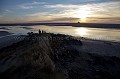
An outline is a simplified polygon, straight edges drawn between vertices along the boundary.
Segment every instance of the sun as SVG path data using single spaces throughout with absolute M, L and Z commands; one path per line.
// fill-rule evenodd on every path
M 82 22 L 86 22 L 87 20 L 88 15 L 85 13 L 81 14 L 79 14 L 78 13 L 77 18 L 79 18 L 79 21 Z
M 87 15 L 85 14 L 78 14 L 77 17 L 81 19 L 82 19 L 82 20 L 87 18 Z
M 81 22 L 86 22 L 88 18 L 89 16 L 90 18 L 90 12 L 88 8 L 86 7 L 87 8 L 83 7 L 85 8 L 81 8 L 75 11 L 75 17 L 80 19 Z

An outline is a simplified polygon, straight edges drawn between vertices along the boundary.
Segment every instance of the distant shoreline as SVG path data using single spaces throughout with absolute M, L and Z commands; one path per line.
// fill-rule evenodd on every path
M 115 28 L 113 29 L 118 28 L 120 29 L 120 24 L 104 24 L 90 23 L 9 23 L 7 24 L 0 24 L 0 26 L 29 26 L 42 25 L 55 26 L 67 26 L 80 27 L 86 27 L 99 28 Z

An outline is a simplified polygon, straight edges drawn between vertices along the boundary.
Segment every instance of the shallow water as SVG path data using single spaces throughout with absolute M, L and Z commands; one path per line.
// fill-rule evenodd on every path
M 35 32 L 37 33 L 39 29 L 44 30 L 47 32 L 56 33 L 58 33 L 70 35 L 78 37 L 83 37 L 91 39 L 102 40 L 111 41 L 120 42 L 120 29 L 116 29 L 100 28 L 94 28 L 80 27 L 64 26 L 45 26 L 41 25 L 43 26 L 3 26 L 5 27 L 9 29 L 10 30 L 4 29 L 0 29 L 0 31 L 7 31 L 11 33 L 13 33 L 17 35 L 26 35 L 27 33 L 33 31 L 31 32 Z

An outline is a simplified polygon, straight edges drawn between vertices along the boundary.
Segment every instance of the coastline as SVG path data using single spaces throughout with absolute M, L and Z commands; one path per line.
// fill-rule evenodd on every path
M 32 23 L 14 23 L 8 24 L 10 23 L 6 24 L 0 24 L 0 26 L 28 26 L 41 25 L 55 26 L 68 26 L 79 27 L 83 26 L 88 27 L 99 28 L 113 28 L 120 29 L 120 24 L 107 24 L 93 23 L 43 23 L 35 22 L 37 23 L 34 22 Z M 108 27 L 108 26 L 109 26 L 110 27 Z
M 13 44 L 10 46 L 5 47 L 1 49 L 0 48 L 1 53 L 0 54 L 0 68 L 1 68 L 0 72 L 0 76 L 1 78 L 10 79 L 31 79 L 35 78 L 42 79 L 79 79 L 91 79 L 98 78 L 107 79 L 111 79 L 116 78 L 114 79 L 119 79 L 120 71 L 119 66 L 120 68 L 120 58 L 116 56 L 111 56 L 102 54 L 97 51 L 95 51 L 99 53 L 95 53 L 92 51 L 84 51 L 80 50 L 80 48 L 86 50 L 88 50 L 84 48 L 88 48 L 86 46 L 95 48 L 96 49 L 103 49 L 101 48 L 96 48 L 96 45 L 103 45 L 103 48 L 107 46 L 108 45 L 111 46 L 111 45 L 107 44 L 107 45 L 102 42 L 97 41 L 99 42 L 89 40 L 85 40 L 79 39 L 79 40 L 73 37 L 68 35 L 58 34 L 47 33 L 43 31 L 40 34 L 36 33 L 28 33 L 28 36 L 25 37 L 25 39 Z M 95 47 L 94 45 L 95 43 Z
M 78 45 L 79 46 L 75 45 L 71 45 L 71 46 L 79 51 L 87 52 L 92 53 L 94 53 L 107 56 L 115 56 L 120 58 L 120 52 L 119 54 L 120 50 L 120 42 L 116 42 L 115 40 L 115 42 L 102 40 L 97 40 L 81 37 L 76 37 L 68 35 L 64 35 L 67 37 L 68 36 L 74 38 L 72 39 L 80 40 L 83 44 L 83 46 L 82 47 Z M 3 38 L 0 38 L 0 49 L 5 47 L 10 46 L 14 43 L 21 42 L 19 41 L 25 40 L 23 39 L 27 36 L 25 35 L 9 35 L 4 37 L 3 35 Z M 63 35 L 65 34 L 60 34 Z

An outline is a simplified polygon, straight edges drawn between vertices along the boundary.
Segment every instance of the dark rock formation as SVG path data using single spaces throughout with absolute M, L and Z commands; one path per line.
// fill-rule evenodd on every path
M 11 46 L 0 49 L 0 78 L 5 79 L 120 79 L 120 58 L 114 57 L 105 56 L 101 56 L 96 54 L 92 54 L 88 52 L 82 52 L 77 50 L 72 47 L 72 45 L 77 45 L 82 46 L 82 42 L 79 40 L 77 40 L 71 36 L 64 35 L 58 34 L 52 34 L 48 33 L 40 34 L 36 34 L 32 33 L 32 34 L 26 37 L 25 40 L 21 41 L 22 42 L 15 43 Z

